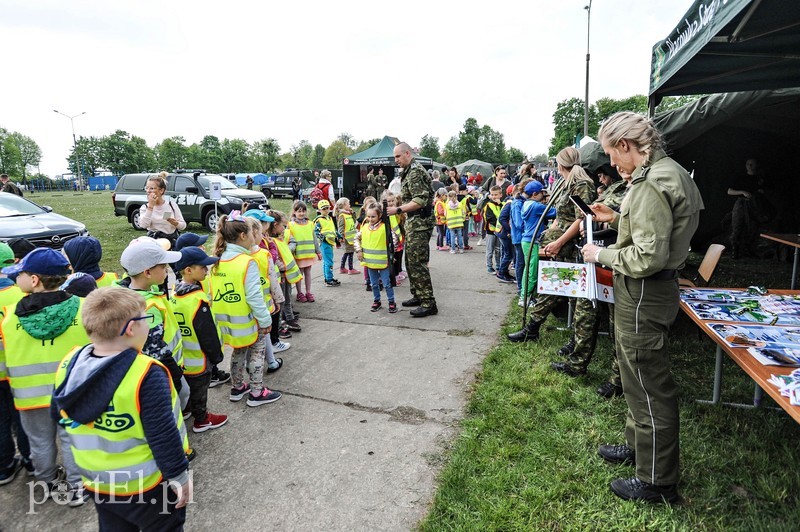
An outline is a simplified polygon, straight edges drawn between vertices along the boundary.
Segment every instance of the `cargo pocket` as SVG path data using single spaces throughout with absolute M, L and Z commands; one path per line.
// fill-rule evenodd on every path
M 638 362 L 645 362 L 651 357 L 651 353 L 661 350 L 664 346 L 665 342 L 665 336 L 661 333 L 636 333 L 629 331 L 616 330 L 618 343 L 627 351 L 636 350 L 635 359 Z

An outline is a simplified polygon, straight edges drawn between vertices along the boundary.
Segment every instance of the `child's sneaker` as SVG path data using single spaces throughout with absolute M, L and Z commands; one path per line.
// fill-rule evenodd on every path
M 191 411 L 187 409 L 182 412 L 183 418 L 185 420 L 189 419 L 192 415 Z
M 472 249 L 473 248 L 465 248 L 463 249 L 459 249 L 457 252 L 460 254 L 463 254 L 464 252 L 464 249 Z
M 440 248 L 441 251 L 448 251 L 450 248 L 450 246 L 446 245 L 445 245 Z
M 381 307 L 381 302 L 379 301 L 374 301 L 371 307 L 371 312 L 375 312 L 379 310 Z
M 340 285 L 341 284 L 339 280 L 333 279 L 329 279 L 331 280 L 325 280 L 324 282 L 325 286 L 330 287 L 336 287 Z
M 309 293 L 306 294 L 306 301 L 309 302 L 315 302 L 315 298 L 313 294 L 309 292 Z M 299 315 L 300 314 L 295 313 L 295 315 Z
M 490 266 L 491 267 L 487 267 L 487 273 L 490 274 L 495 274 L 496 272 L 496 270 Z
M 283 363 L 283 362 L 282 358 L 276 358 L 275 361 L 275 366 L 272 366 L 268 365 L 266 371 L 266 373 L 270 374 L 276 372 L 282 367 Z
M 257 396 L 250 394 L 247 400 L 247 406 L 254 407 L 274 402 L 280 399 L 282 396 L 281 392 L 277 391 L 272 391 L 265 387 L 263 388 L 261 393 Z
M 299 302 L 307 302 L 307 296 L 305 293 L 299 292 L 297 295 L 296 300 Z
M 12 463 L 10 467 L 4 470 L 0 471 L 0 485 L 4 485 L 9 483 L 13 481 L 17 474 L 23 467 L 23 463 L 22 458 L 14 457 Z
M 283 342 L 279 340 L 277 343 L 273 344 L 273 353 L 279 353 L 288 350 L 291 346 L 291 344 L 287 342 Z
M 209 384 L 209 388 L 213 388 L 221 385 L 230 381 L 231 378 L 230 373 L 220 370 L 215 367 L 212 372 L 211 380 Z
M 209 430 L 218 428 L 224 425 L 228 420 L 228 416 L 214 414 L 207 412 L 205 419 L 200 422 L 196 419 L 193 424 L 192 431 L 196 433 L 200 433 Z
M 286 325 L 290 331 L 299 332 L 302 330 L 297 319 L 294 320 L 288 321 L 287 320 Z
M 355 269 L 349 269 L 349 272 L 347 272 L 351 275 L 355 275 L 363 273 L 359 270 Z
M 452 254 L 456 254 L 456 252 L 457 252 L 455 248 L 453 248 L 449 250 L 449 253 Z
M 279 338 L 285 339 L 292 338 L 292 334 L 287 326 L 282 326 L 279 331 Z
M 366 291 L 371 292 L 372 290 L 372 288 L 371 283 L 367 282 L 365 286 Z
M 398 309 L 396 304 L 393 300 L 392 302 L 389 302 L 388 308 L 388 312 L 391 313 L 396 313 Z
M 189 448 L 185 453 L 185 455 L 187 459 L 187 461 L 191 462 L 193 460 L 197 457 L 197 453 L 193 448 Z
M 22 458 L 22 463 L 28 477 L 33 477 L 35 472 L 35 468 L 31 459 L 29 458 Z
M 349 269 L 342 267 L 340 269 L 340 273 L 343 274 L 347 274 L 349 273 Z
M 237 402 L 241 400 L 244 396 L 244 395 L 250 391 L 250 387 L 249 384 L 243 383 L 241 387 L 237 388 L 231 388 L 229 399 L 233 402 Z
M 463 249 L 464 250 L 472 250 L 473 248 L 471 246 L 465 245 Z
M 480 238 L 476 244 L 478 246 L 483 246 L 484 244 L 483 238 Z
M 78 507 L 84 505 L 88 501 L 90 497 L 90 493 L 86 491 L 82 484 L 75 487 L 70 488 L 69 492 L 68 507 Z

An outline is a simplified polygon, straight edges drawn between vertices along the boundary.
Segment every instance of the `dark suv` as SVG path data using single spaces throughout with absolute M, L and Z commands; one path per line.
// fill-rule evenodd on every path
M 261 186 L 261 190 L 267 198 L 273 197 L 293 197 L 292 181 L 297 175 L 301 175 L 302 181 L 301 190 L 314 186 L 314 174 L 309 170 L 289 170 L 275 176 L 273 181 L 265 183 Z
M 270 209 L 264 193 L 239 188 L 224 177 L 214 174 L 194 174 L 172 173 L 167 176 L 167 189 L 165 195 L 171 197 L 179 207 L 186 222 L 195 222 L 204 225 L 211 231 L 215 231 L 218 216 L 242 208 L 244 203 L 263 209 Z M 112 195 L 115 215 L 125 216 L 134 228 L 139 230 L 138 221 L 141 206 L 148 202 L 144 190 L 147 179 L 154 174 L 125 174 L 119 181 Z M 220 184 L 222 198 L 215 203 L 210 197 L 211 182 L 216 182 Z

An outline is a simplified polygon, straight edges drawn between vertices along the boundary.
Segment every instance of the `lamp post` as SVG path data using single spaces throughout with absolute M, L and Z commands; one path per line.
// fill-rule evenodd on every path
M 86 112 L 82 112 L 78 114 L 71 116 L 62 112 L 58 110 L 54 109 L 53 111 L 58 114 L 64 116 L 70 120 L 71 124 L 72 133 L 73 141 L 73 152 L 77 159 L 77 144 L 74 125 L 74 119 L 87 113 Z M 80 166 L 81 174 L 80 178 L 82 181 L 83 175 L 83 170 L 82 165 Z M 76 170 L 78 170 L 78 162 L 76 158 Z
M 583 7 L 587 12 L 587 41 L 586 64 L 586 74 L 585 97 L 584 122 L 584 127 L 583 136 L 588 137 L 589 119 L 589 79 L 590 57 L 590 30 L 591 10 L 592 0 L 589 0 L 589 4 Z

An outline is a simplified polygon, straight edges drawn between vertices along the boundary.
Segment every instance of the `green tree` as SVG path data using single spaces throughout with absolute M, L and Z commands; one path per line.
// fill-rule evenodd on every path
M 301 140 L 299 144 L 294 145 L 289 149 L 292 154 L 293 162 L 293 166 L 297 168 L 308 168 L 312 167 L 314 155 L 314 149 L 307 140 Z
M 325 147 L 320 144 L 314 145 L 314 152 L 312 160 L 311 169 L 318 169 L 322 168 L 325 155 Z
M 420 141 L 420 156 L 429 158 L 435 161 L 439 161 L 441 159 L 441 155 L 438 137 L 434 137 L 429 135 L 424 135 Z
M 17 132 L 13 132 L 10 136 L 16 146 L 19 153 L 20 166 L 22 178 L 22 183 L 26 185 L 27 167 L 38 165 L 41 160 L 42 154 L 40 147 L 32 138 Z
M 223 171 L 223 162 L 221 146 L 219 138 L 213 135 L 205 135 L 198 145 L 198 154 L 200 158 L 197 165 L 193 164 L 191 166 L 197 168 L 201 168 L 205 169 L 209 172 L 218 173 Z
M 342 132 L 337 138 L 337 140 L 341 141 L 346 147 L 352 150 L 358 145 L 354 138 L 350 133 L 346 132 Z
M 527 158 L 525 153 L 521 150 L 515 147 L 509 147 L 506 154 L 506 162 L 513 163 L 520 163 Z
M 280 147 L 276 139 L 272 138 L 266 138 L 255 142 L 251 149 L 251 158 L 254 168 L 263 173 L 272 173 L 280 164 L 280 156 L 279 158 Z
M 21 161 L 19 150 L 10 133 L 5 128 L 0 128 L 0 172 L 11 175 L 21 175 L 20 167 Z
M 492 163 L 503 163 L 507 161 L 507 154 L 503 134 L 493 129 L 489 125 L 480 126 L 475 118 L 468 118 L 465 122 L 462 131 L 456 136 L 452 137 L 445 145 L 442 155 L 446 164 L 453 165 L 472 159 L 477 159 Z
M 185 139 L 181 136 L 174 136 L 165 139 L 154 147 L 157 164 L 160 169 L 170 171 L 181 168 L 185 168 L 188 160 L 188 149 L 185 145 Z
M 561 149 L 575 144 L 578 136 L 582 136 L 584 124 L 584 100 L 577 98 L 571 98 L 559 102 L 553 115 L 554 133 L 549 150 L 549 155 L 556 155 Z M 590 105 L 589 114 L 589 136 L 595 137 L 598 129 L 598 123 L 596 119 L 596 110 Z
M 655 109 L 656 114 L 677 108 L 694 101 L 707 95 L 705 94 L 700 94 L 696 95 L 668 96 L 663 98 L 660 104 Z
M 615 113 L 622 111 L 631 111 L 646 115 L 648 111 L 647 97 L 640 94 L 623 99 L 601 98 L 596 101 L 594 106 L 596 125 L 595 127 L 590 126 L 590 135 L 595 138 L 603 121 Z M 595 130 L 592 135 L 591 131 Z
M 335 140 L 326 148 L 325 155 L 323 162 L 323 165 L 328 168 L 342 168 L 343 160 L 347 155 L 354 153 L 353 149 L 347 146 L 341 137 Z
M 541 153 L 536 155 L 530 160 L 533 162 L 545 164 L 548 163 L 549 159 L 548 155 L 545 153 Z
M 75 176 L 94 176 L 99 168 L 103 168 L 102 159 L 102 142 L 101 138 L 92 136 L 90 137 L 80 137 L 68 158 L 69 167 Z
M 507 153 L 505 148 L 504 135 L 494 130 L 489 125 L 484 125 L 481 129 L 481 133 L 479 140 L 481 159 L 487 162 L 496 163 L 507 163 Z
M 248 163 L 248 155 L 250 151 L 249 143 L 242 139 L 225 139 L 221 142 L 220 149 L 220 153 L 223 171 L 229 173 L 234 173 L 237 171 L 245 171 Z
M 375 138 L 376 139 L 365 140 L 359 143 L 357 147 L 356 146 L 353 153 L 358 153 L 367 149 L 373 146 L 383 140 Z
M 156 160 L 154 150 L 148 146 L 144 138 L 133 135 L 130 138 L 130 144 L 131 148 L 129 165 L 126 171 L 131 172 L 141 172 L 154 171 L 156 167 Z

